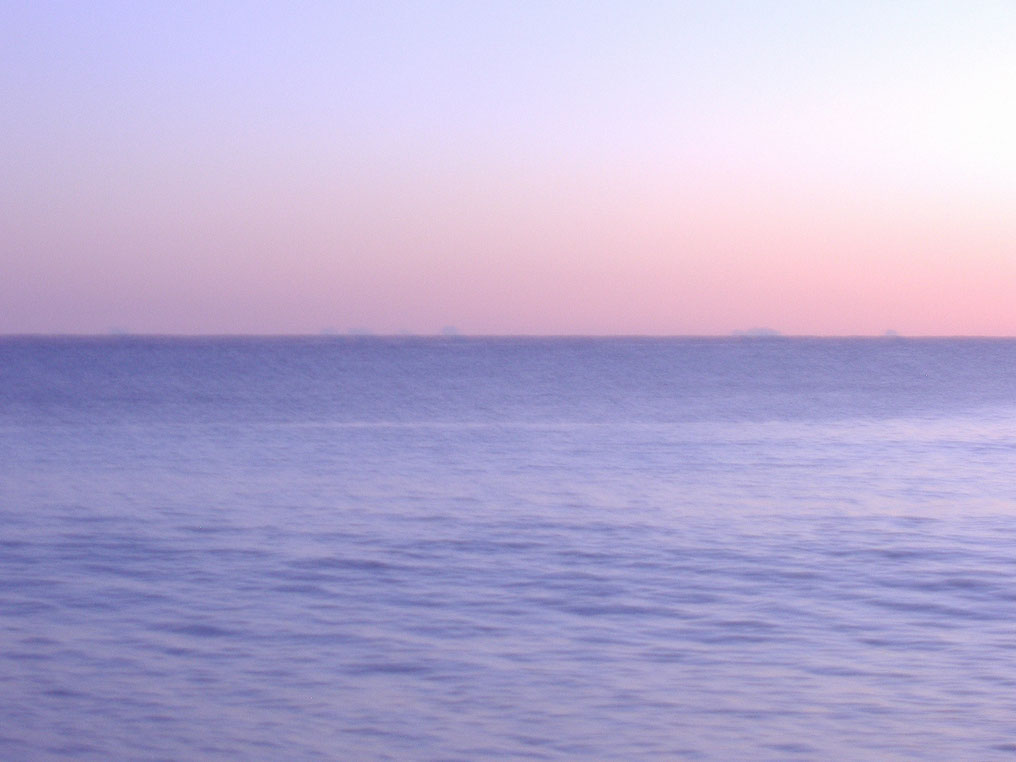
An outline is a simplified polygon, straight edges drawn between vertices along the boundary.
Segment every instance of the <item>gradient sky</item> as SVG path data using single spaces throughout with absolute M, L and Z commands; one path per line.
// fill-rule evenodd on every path
M 323 329 L 433 333 L 448 325 L 481 334 L 713 334 L 766 325 L 791 334 L 1016 335 L 1016 2 L 962 2 L 553 2 L 62 2 L 1 0 L 0 25 L 0 333 L 103 333 L 114 327 L 140 333 L 316 333 Z

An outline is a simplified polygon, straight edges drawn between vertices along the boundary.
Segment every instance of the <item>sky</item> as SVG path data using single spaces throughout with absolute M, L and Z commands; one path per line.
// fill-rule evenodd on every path
M 719 335 L 763 326 L 798 335 L 1016 335 L 1016 2 L 901 1 L 477 2 L 135 2 L 0 1 L 0 333 L 314 334 L 322 331 L 431 334 L 453 325 L 464 334 Z

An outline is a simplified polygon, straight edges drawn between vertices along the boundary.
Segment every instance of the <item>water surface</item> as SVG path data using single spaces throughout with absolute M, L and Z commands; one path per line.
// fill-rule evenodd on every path
M 0 755 L 5 759 L 650 759 L 1010 759 L 1016 747 L 1016 342 L 991 340 L 619 339 L 76 339 L 0 338 Z

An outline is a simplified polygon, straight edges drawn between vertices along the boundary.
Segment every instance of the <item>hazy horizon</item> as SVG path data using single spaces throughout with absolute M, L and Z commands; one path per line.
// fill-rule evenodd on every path
M 20 332 L 0 333 L 0 338 L 245 338 L 395 339 L 423 338 L 444 339 L 727 339 L 763 340 L 774 339 L 869 339 L 932 340 L 1016 340 L 1016 335 L 958 334 L 905 334 L 893 331 L 871 334 L 792 334 L 779 331 L 759 333 L 750 329 L 721 334 L 649 334 L 518 333 L 414 332 L 333 331 L 253 333 L 204 332 L 200 333 L 138 332 L 127 330 L 114 330 L 91 332 Z

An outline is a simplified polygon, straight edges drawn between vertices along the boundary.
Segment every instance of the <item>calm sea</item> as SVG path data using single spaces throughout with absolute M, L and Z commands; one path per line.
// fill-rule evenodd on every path
M 973 340 L 312 338 L 311 339 L 0 338 L 0 759 L 263 759 L 261 760 L 686 759 L 990 760 L 1016 758 L 1016 341 Z

